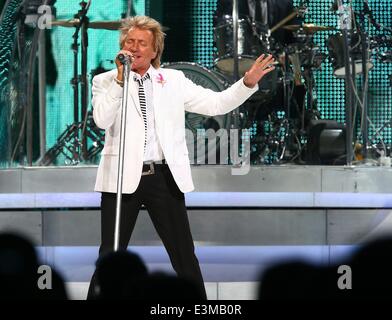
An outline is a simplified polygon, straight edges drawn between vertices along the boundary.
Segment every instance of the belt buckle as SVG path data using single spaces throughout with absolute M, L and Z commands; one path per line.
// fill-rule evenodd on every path
M 155 173 L 154 163 L 152 161 L 149 165 L 150 167 L 148 171 L 144 171 L 144 173 L 142 170 L 142 176 L 147 175 L 151 175 Z

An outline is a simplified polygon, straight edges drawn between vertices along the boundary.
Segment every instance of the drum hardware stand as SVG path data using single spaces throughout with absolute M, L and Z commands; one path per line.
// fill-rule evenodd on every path
M 288 73 L 289 67 L 289 51 L 287 47 L 285 47 L 284 50 L 285 58 L 284 56 L 285 66 L 283 69 L 283 86 L 284 102 L 286 113 L 287 118 L 291 120 L 291 114 L 290 110 L 291 106 L 290 82 L 289 71 Z
M 392 117 L 384 122 L 380 128 L 375 130 L 376 131 L 370 140 L 371 140 L 378 135 L 381 140 L 382 140 L 382 138 L 380 134 L 384 128 L 389 127 L 390 127 L 392 131 Z M 387 146 L 386 148 L 385 143 L 382 142 L 383 149 L 385 150 L 385 154 L 383 155 L 387 156 L 392 157 L 392 136 L 391 138 L 391 143 L 389 146 L 389 155 L 388 153 Z M 389 84 L 391 88 L 391 94 L 389 95 L 390 99 L 389 103 L 392 105 L 392 75 L 391 75 L 387 78 L 389 78 Z M 376 148 L 377 150 L 378 146 L 377 145 L 373 145 L 369 143 L 369 147 Z M 378 149 L 377 152 L 379 153 Z
M 362 47 L 361 45 L 362 57 L 362 75 L 363 73 L 362 79 L 363 97 L 362 116 L 361 121 L 363 145 L 362 152 L 364 159 L 367 159 L 368 155 L 369 138 L 368 135 L 369 134 L 368 129 L 368 69 L 367 64 L 369 56 L 368 55 L 367 41 L 368 39 L 365 28 L 365 17 L 362 13 L 360 16 L 360 22 L 358 25 L 358 31 L 360 36 Z
M 82 144 L 80 140 L 80 133 L 83 127 L 86 122 L 78 122 L 68 126 L 64 132 L 59 137 L 55 145 L 47 151 L 44 157 L 40 160 L 39 165 L 42 166 L 47 166 L 53 163 L 53 162 L 61 153 L 65 158 L 65 165 L 77 165 L 81 151 Z M 104 132 L 93 123 L 92 117 L 89 117 L 87 121 L 87 127 L 91 129 L 86 130 L 86 138 L 89 138 L 94 141 L 91 147 L 86 150 L 87 158 L 89 159 L 93 159 L 99 155 L 103 148 L 104 142 Z
M 344 47 L 345 81 L 345 90 L 346 104 L 345 108 L 346 128 L 346 165 L 351 166 L 353 161 L 352 134 L 352 120 L 353 100 L 354 94 L 353 89 L 351 85 L 352 77 L 350 63 L 350 58 L 351 38 L 352 33 L 350 16 L 347 12 L 346 6 L 344 6 L 342 0 L 337 0 L 339 21 L 344 43 Z M 353 76 L 355 77 L 355 72 Z
M 369 135 L 368 124 L 368 77 L 369 69 L 367 63 L 369 59 L 368 49 L 371 48 L 371 40 L 368 36 L 365 30 L 365 18 L 367 17 L 370 22 L 375 28 L 376 30 L 380 31 L 384 30 L 392 33 L 392 29 L 386 27 L 377 23 L 374 18 L 371 10 L 369 7 L 368 2 L 364 0 L 364 6 L 362 11 L 354 14 L 354 19 L 357 14 L 360 18 L 360 23 L 357 24 L 361 42 L 361 47 L 362 69 L 363 75 L 362 80 L 363 92 L 362 119 L 361 123 L 363 144 L 362 153 L 364 159 L 367 159 L 368 154 L 368 150 L 371 146 L 369 140 L 368 133 Z M 378 134 L 383 128 L 391 122 L 389 119 L 381 128 L 377 130 Z
M 87 30 L 89 19 L 86 15 L 91 3 L 91 0 L 86 3 L 84 0 L 80 3 L 81 9 L 74 17 L 75 19 L 79 19 L 80 23 L 75 26 L 75 31 L 73 35 L 74 42 L 73 43 L 72 48 L 74 56 L 74 77 L 70 80 L 74 91 L 74 123 L 79 123 L 79 82 L 81 87 L 81 118 L 86 124 L 87 116 L 88 86 L 87 77 L 87 55 L 88 39 Z M 78 153 L 78 162 L 87 156 L 86 151 L 86 146 L 87 142 L 85 132 L 86 128 L 84 123 L 81 134 L 81 150 L 82 158 Z M 82 49 L 81 56 L 81 76 L 78 75 L 78 36 L 81 29 L 81 45 Z M 75 141 L 76 145 L 79 142 Z
M 317 109 L 317 97 L 314 89 L 315 85 L 314 72 L 313 70 L 317 67 L 314 60 L 316 56 L 314 43 L 313 40 L 313 34 L 305 34 L 304 48 L 301 51 L 296 48 L 295 55 L 291 57 L 294 74 L 294 84 L 297 89 L 294 101 L 297 103 L 298 110 L 299 122 L 293 129 L 292 137 L 294 137 L 296 141 L 291 143 L 297 143 L 297 155 L 290 159 L 293 161 L 300 156 L 303 149 L 302 146 L 302 137 L 307 137 L 307 120 L 312 119 L 316 119 L 319 117 L 319 113 Z M 298 73 L 304 80 L 304 84 L 300 84 L 301 78 L 297 79 L 298 75 L 295 74 Z M 297 85 L 302 86 L 302 91 L 298 88 Z M 300 55 L 304 60 L 300 61 Z M 303 161 L 300 157 L 298 161 Z M 302 95 L 300 99 L 298 95 Z M 306 104 L 305 101 L 305 94 L 306 96 Z M 303 71 L 300 70 L 302 66 Z
M 308 53 L 308 63 L 304 65 L 304 71 L 303 73 L 306 86 L 307 107 L 303 106 L 303 109 L 301 122 L 301 132 L 305 132 L 306 128 L 305 121 L 305 113 L 310 112 L 314 115 L 318 116 L 317 103 L 317 97 L 316 93 L 314 89 L 315 85 L 314 72 L 313 73 L 314 67 L 314 57 L 315 59 L 313 40 L 313 36 L 311 36 L 312 42 L 308 41 L 306 45 L 306 49 Z
M 294 79 L 290 76 L 289 67 L 289 48 L 284 47 L 285 60 L 285 65 L 283 69 L 283 84 L 284 108 L 286 115 L 280 127 L 285 131 L 284 136 L 280 140 L 279 145 L 282 146 L 281 153 L 278 157 L 276 162 L 278 163 L 284 160 L 290 161 L 292 157 L 288 152 L 292 153 L 291 152 L 294 148 L 297 149 L 301 146 L 295 146 L 294 140 L 298 142 L 298 128 L 294 124 L 294 119 L 292 119 L 291 108 L 291 100 L 293 96 L 294 83 Z
M 84 122 L 81 134 L 82 138 L 82 155 L 83 159 L 87 159 L 87 145 L 86 128 L 88 113 L 88 90 L 87 67 L 87 58 L 88 38 L 88 34 L 87 30 L 89 22 L 89 18 L 86 15 L 91 2 L 91 0 L 84 6 L 84 2 L 81 3 L 82 7 L 81 14 L 81 39 L 81 47 L 82 51 L 81 56 L 81 80 L 80 78 L 81 86 L 81 118 Z
M 238 23 L 239 17 L 238 0 L 233 0 L 233 9 L 232 13 L 233 21 L 233 81 L 235 82 L 240 79 L 239 70 L 238 42 L 238 31 L 239 27 Z M 240 108 L 236 108 L 231 112 L 232 120 L 231 129 L 235 129 L 240 130 L 241 128 L 240 122 L 241 120 Z M 240 131 L 238 137 L 239 135 L 240 144 L 242 144 L 242 135 Z M 242 165 L 239 163 L 232 163 L 235 165 Z
M 74 123 L 68 126 L 66 130 L 59 137 L 56 144 L 48 151 L 40 162 L 40 165 L 47 165 L 51 163 L 55 160 L 54 156 L 61 154 L 65 155 L 64 151 L 58 149 L 64 148 L 72 153 L 72 157 L 66 156 L 68 163 L 75 165 L 84 160 L 88 160 L 90 155 L 87 149 L 87 135 L 94 136 L 100 131 L 94 128 L 93 124 L 88 121 L 88 110 L 87 106 L 88 102 L 87 60 L 88 35 L 87 30 L 89 22 L 87 15 L 91 2 L 90 0 L 87 3 L 83 0 L 80 4 L 81 8 L 73 17 L 80 22 L 74 25 L 75 29 L 73 36 L 73 43 L 71 47 L 74 59 L 73 64 L 73 77 L 70 82 L 73 89 Z M 78 74 L 78 38 L 81 29 L 81 45 L 82 49 L 81 56 L 81 75 Z M 81 109 L 81 123 L 79 119 L 79 82 L 81 87 L 81 95 L 80 99 Z M 86 128 L 90 123 L 93 127 Z M 69 143 L 73 144 L 73 148 L 69 146 Z M 87 132 L 88 128 L 91 132 Z
M 360 29 L 361 35 L 365 35 L 362 39 L 362 66 L 363 70 L 367 71 L 367 60 L 368 60 L 365 39 L 366 39 L 366 35 L 363 30 L 365 30 L 365 17 L 367 17 L 370 22 L 375 28 L 376 30 L 381 31 L 386 31 L 392 34 L 392 29 L 378 23 L 374 18 L 373 13 L 368 4 L 367 0 L 363 0 L 363 11 L 359 14 L 361 21 L 362 27 L 358 29 Z M 364 144 L 365 148 L 362 148 L 366 156 L 369 144 L 368 135 L 368 122 L 367 118 L 368 114 L 368 96 L 366 91 L 365 93 L 365 98 L 363 102 L 364 107 L 364 114 L 366 118 L 363 121 L 364 126 L 363 133 Z M 386 125 L 391 125 L 391 119 L 387 121 L 383 124 L 383 126 L 376 132 L 380 132 L 383 128 L 384 129 Z M 362 81 L 366 84 L 368 75 L 365 71 L 364 75 L 366 78 Z M 392 76 L 390 85 L 392 86 Z M 365 136 L 366 138 L 366 145 L 365 142 Z M 370 45 L 370 38 L 369 43 Z
M 363 152 L 364 159 L 366 159 L 368 154 L 367 150 L 369 145 L 368 130 L 368 97 L 367 93 L 368 73 L 368 67 L 367 36 L 364 30 L 365 30 L 364 14 L 360 14 L 362 26 L 361 24 L 357 24 L 357 28 L 360 35 L 361 47 L 362 71 L 363 75 L 362 82 L 364 93 L 363 101 L 358 101 L 356 98 L 356 74 L 355 67 L 356 63 L 352 57 L 352 49 L 351 44 L 354 32 L 351 27 L 351 23 L 350 14 L 355 20 L 355 15 L 351 8 L 348 11 L 351 13 L 347 14 L 347 10 L 342 4 L 342 0 L 338 0 L 339 13 L 342 28 L 342 32 L 344 43 L 345 71 L 346 95 L 346 164 L 351 166 L 354 154 L 353 143 L 353 133 L 354 129 L 353 116 L 353 111 L 356 110 L 356 106 L 358 103 L 363 104 L 362 117 L 362 136 L 364 145 Z M 364 3 L 365 8 L 364 13 L 369 9 L 366 0 Z

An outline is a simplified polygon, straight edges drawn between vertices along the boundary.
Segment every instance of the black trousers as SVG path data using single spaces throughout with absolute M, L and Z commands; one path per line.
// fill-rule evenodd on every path
M 190 279 L 196 283 L 205 297 L 205 288 L 198 260 L 194 252 L 194 246 L 186 210 L 184 194 L 180 191 L 174 180 L 169 168 L 166 164 L 159 164 L 155 166 L 155 174 L 142 176 L 141 180 L 137 189 L 133 194 L 122 194 L 122 201 L 120 227 L 120 238 L 119 249 L 126 249 L 132 234 L 140 208 L 143 203 L 147 210 L 155 228 L 163 243 L 169 255 L 172 265 L 178 276 Z M 100 257 L 113 250 L 114 244 L 116 193 L 102 193 L 101 202 L 101 245 L 99 251 Z M 90 283 L 88 294 L 88 299 L 94 297 L 94 288 L 96 284 L 96 277 L 95 272 Z

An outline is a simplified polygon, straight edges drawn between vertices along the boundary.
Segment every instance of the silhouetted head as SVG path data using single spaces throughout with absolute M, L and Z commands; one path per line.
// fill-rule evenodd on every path
M 327 284 L 329 269 L 309 264 L 302 261 L 292 261 L 290 262 L 282 263 L 269 268 L 262 274 L 259 286 L 258 296 L 260 300 L 296 300 L 301 299 L 305 300 L 312 299 L 320 299 L 328 295 Z
M 352 276 L 352 293 L 355 298 L 377 299 L 392 299 L 392 261 L 391 257 L 392 253 L 392 237 L 388 236 L 389 237 L 382 237 L 363 244 L 353 256 L 350 262 L 348 263 L 351 268 Z
M 35 249 L 32 243 L 25 238 L 16 234 L 8 233 L 0 234 L 0 298 L 16 299 L 21 298 L 30 298 L 36 295 L 37 291 L 37 274 L 38 264 Z
M 145 264 L 137 254 L 125 250 L 123 251 L 111 252 L 98 260 L 97 265 L 97 281 L 99 289 L 99 297 L 102 299 L 110 299 L 121 298 L 128 294 L 129 291 L 132 291 L 133 282 L 140 278 L 144 278 L 147 274 L 147 269 Z

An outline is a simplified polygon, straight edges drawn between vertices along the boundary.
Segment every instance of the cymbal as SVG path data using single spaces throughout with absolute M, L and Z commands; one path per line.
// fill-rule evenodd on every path
M 335 30 L 335 27 L 328 26 L 324 26 L 312 24 L 308 23 L 310 24 L 296 25 L 288 25 L 281 27 L 283 28 L 290 31 L 296 31 L 301 30 L 301 29 L 307 33 L 314 33 L 320 31 L 324 31 Z
M 115 30 L 119 30 L 123 21 L 124 20 L 114 20 L 112 21 L 90 21 L 87 28 L 96 29 Z M 72 27 L 78 26 L 80 22 L 80 19 L 72 19 L 68 20 L 55 20 L 51 22 L 52 27 L 53 26 Z M 162 26 L 162 30 L 165 31 L 170 30 L 170 28 Z
M 73 27 L 77 26 L 80 22 L 80 20 L 78 19 L 72 19 L 68 20 L 55 20 L 50 22 L 50 25 L 53 26 Z
M 294 11 L 286 17 L 283 19 L 277 24 L 272 28 L 271 27 L 270 33 L 272 33 L 277 30 L 289 21 L 295 17 L 296 17 L 299 12 L 298 9 L 294 9 Z

